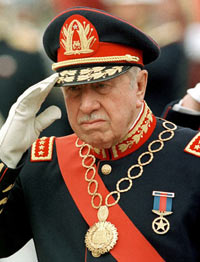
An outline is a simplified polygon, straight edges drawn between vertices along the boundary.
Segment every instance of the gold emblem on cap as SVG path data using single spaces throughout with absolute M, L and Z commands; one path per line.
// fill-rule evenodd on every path
M 63 37 L 60 42 L 60 43 L 63 47 L 65 50 L 65 55 L 73 55 L 85 53 L 90 53 L 94 51 L 91 48 L 96 40 L 96 38 L 92 34 L 94 30 L 89 23 L 87 25 L 85 21 L 84 21 L 82 25 L 81 22 L 76 19 L 74 19 L 69 25 L 63 26 L 62 33 Z M 80 39 L 75 39 L 74 34 L 75 36 L 75 31 L 78 35 Z
M 109 175 L 111 172 L 112 171 L 112 167 L 108 164 L 104 164 L 101 168 L 102 173 L 105 175 Z

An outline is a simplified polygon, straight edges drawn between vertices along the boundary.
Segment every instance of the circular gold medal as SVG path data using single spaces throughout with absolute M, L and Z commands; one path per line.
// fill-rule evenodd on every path
M 85 239 L 86 246 L 92 253 L 93 257 L 98 257 L 105 253 L 109 252 L 115 245 L 117 241 L 118 237 L 118 233 L 116 227 L 112 224 L 109 222 L 105 221 L 103 222 L 99 222 L 95 223 L 92 227 L 90 227 L 86 234 Z
M 165 217 L 161 216 L 156 218 L 155 218 L 152 223 L 152 227 L 155 233 L 160 234 L 164 234 L 168 232 L 170 228 L 170 226 L 169 222 Z

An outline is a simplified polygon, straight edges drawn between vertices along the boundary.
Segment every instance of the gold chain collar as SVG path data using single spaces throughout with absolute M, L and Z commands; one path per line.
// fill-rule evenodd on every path
M 127 172 L 127 176 L 119 180 L 116 185 L 116 189 L 108 194 L 105 199 L 105 205 L 102 205 L 103 199 L 102 195 L 98 191 L 98 183 L 95 179 L 96 172 L 96 168 L 94 167 L 96 160 L 95 156 L 91 153 L 92 147 L 88 144 L 85 143 L 79 144 L 79 139 L 76 140 L 76 147 L 80 148 L 79 154 L 82 159 L 82 166 L 86 168 L 85 177 L 86 182 L 88 182 L 88 194 L 92 196 L 91 201 L 92 207 L 98 210 L 97 217 L 98 215 L 99 222 L 90 227 L 85 237 L 85 242 L 87 247 L 92 253 L 93 257 L 98 257 L 105 253 L 110 251 L 115 245 L 118 239 L 118 235 L 116 227 L 111 223 L 106 221 L 108 217 L 109 213 L 108 208 L 115 205 L 119 202 L 120 198 L 120 194 L 128 191 L 132 188 L 133 180 L 138 178 L 142 176 L 143 172 L 143 166 L 150 164 L 154 158 L 154 154 L 162 150 L 164 146 L 164 142 L 172 139 L 174 135 L 174 130 L 178 127 L 171 122 L 165 120 L 162 124 L 166 130 L 162 131 L 158 136 L 158 139 L 151 142 L 148 146 L 148 150 L 140 155 L 137 160 L 137 164 L 132 165 Z M 114 195 L 116 195 L 116 200 L 110 204 L 109 198 Z M 128 182 L 128 186 L 122 189 L 121 185 L 124 181 Z M 97 206 L 94 202 L 94 198 L 99 198 L 99 203 Z M 134 169 L 139 169 L 138 173 L 133 175 L 132 173 Z M 145 161 L 143 160 L 145 157 L 149 158 Z M 92 186 L 95 188 L 92 190 Z M 158 145 L 156 148 L 156 143 Z M 86 151 L 85 153 L 82 151 Z

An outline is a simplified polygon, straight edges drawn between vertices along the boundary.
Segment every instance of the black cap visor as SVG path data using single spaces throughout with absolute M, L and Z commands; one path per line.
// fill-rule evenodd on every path
M 108 80 L 116 77 L 128 71 L 132 66 L 115 65 L 112 65 L 108 66 L 98 66 L 81 68 L 77 68 L 67 69 L 57 73 L 59 73 L 59 78 L 55 86 L 68 86 L 85 84 L 90 83 L 94 83 Z

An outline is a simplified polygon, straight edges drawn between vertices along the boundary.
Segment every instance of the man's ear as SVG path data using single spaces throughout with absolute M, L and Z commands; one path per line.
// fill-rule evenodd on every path
M 141 70 L 137 75 L 137 89 L 136 93 L 137 99 L 137 107 L 140 107 L 144 99 L 145 94 L 146 90 L 147 82 L 148 78 L 148 74 L 147 70 Z

